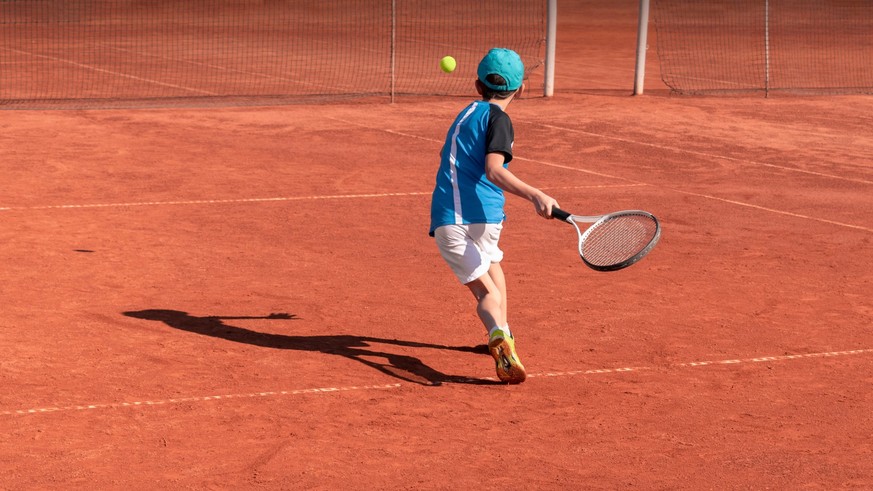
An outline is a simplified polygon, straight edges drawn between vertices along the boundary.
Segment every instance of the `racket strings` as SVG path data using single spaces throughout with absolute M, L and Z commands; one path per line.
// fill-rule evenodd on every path
M 632 259 L 638 254 L 646 249 L 657 235 L 658 225 L 653 217 L 645 215 L 621 215 L 599 223 L 588 230 L 580 252 L 583 258 L 592 265 L 605 267 L 620 264 Z

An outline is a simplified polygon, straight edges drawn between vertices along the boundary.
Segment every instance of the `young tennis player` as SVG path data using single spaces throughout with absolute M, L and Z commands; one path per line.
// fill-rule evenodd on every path
M 524 65 L 518 54 L 512 50 L 496 48 L 489 51 L 479 63 L 475 86 L 482 99 L 472 103 L 461 111 L 449 129 L 441 154 L 441 160 L 432 197 L 430 235 L 435 237 L 440 253 L 460 281 L 470 289 L 477 301 L 477 313 L 489 333 L 489 351 L 495 360 L 497 375 L 502 382 L 519 383 L 526 379 L 525 370 L 516 353 L 513 336 L 508 326 L 506 284 L 500 263 L 504 256 L 498 245 L 504 221 L 505 191 L 531 201 L 540 217 L 551 218 L 552 208 L 558 206 L 554 199 L 515 176 L 507 167 L 513 156 L 514 131 L 510 118 L 505 111 L 510 103 L 523 91 Z

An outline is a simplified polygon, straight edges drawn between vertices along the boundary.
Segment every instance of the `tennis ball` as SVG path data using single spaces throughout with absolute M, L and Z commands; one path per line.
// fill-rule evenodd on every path
M 440 61 L 440 67 L 444 72 L 449 73 L 453 72 L 457 65 L 456 60 L 451 56 L 444 56 Z

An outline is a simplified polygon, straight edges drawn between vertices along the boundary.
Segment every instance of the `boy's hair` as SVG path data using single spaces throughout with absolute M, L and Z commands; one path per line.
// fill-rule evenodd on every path
M 518 54 L 514 50 L 503 48 L 492 48 L 482 59 L 477 68 L 477 74 L 479 82 L 482 87 L 482 95 L 485 100 L 500 99 L 507 99 L 517 92 L 523 85 L 523 80 L 525 72 L 523 62 Z
M 490 100 L 494 99 L 499 100 L 504 100 L 510 97 L 517 92 L 518 89 L 506 91 L 500 91 L 489 88 L 486 84 L 482 84 L 483 89 L 482 96 L 484 100 Z M 486 76 L 486 80 L 489 84 L 497 86 L 503 86 L 507 85 L 506 80 L 499 74 L 492 73 Z

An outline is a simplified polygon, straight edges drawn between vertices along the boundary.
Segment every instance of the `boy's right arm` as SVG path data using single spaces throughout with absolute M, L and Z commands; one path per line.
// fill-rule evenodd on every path
M 485 169 L 486 171 L 486 177 L 493 183 L 505 191 L 528 200 L 534 204 L 537 214 L 545 218 L 551 218 L 552 207 L 557 208 L 558 204 L 556 200 L 534 187 L 529 185 L 517 177 L 510 171 L 503 166 L 506 157 L 500 153 L 490 153 L 486 155 Z

